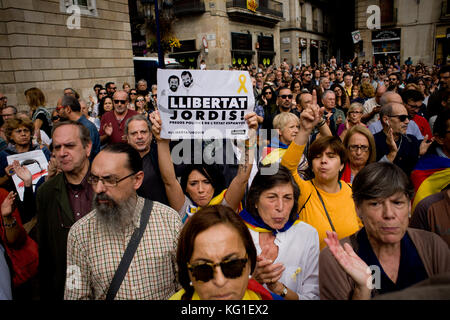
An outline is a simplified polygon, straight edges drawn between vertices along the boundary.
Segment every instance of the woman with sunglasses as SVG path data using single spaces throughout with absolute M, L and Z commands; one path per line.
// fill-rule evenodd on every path
M 243 149 L 240 157 L 246 159 L 240 162 L 237 173 L 232 180 L 227 189 L 225 186 L 223 173 L 218 170 L 217 166 L 204 164 L 190 164 L 185 167 L 180 182 L 178 180 L 176 176 L 171 156 L 169 144 L 170 140 L 161 138 L 162 122 L 158 110 L 151 113 L 149 117 L 152 124 L 152 132 L 157 142 L 158 162 L 162 179 L 164 183 L 170 206 L 178 212 L 183 222 L 194 216 L 197 211 L 204 207 L 219 204 L 227 205 L 236 212 L 240 211 L 241 205 L 252 168 L 256 143 L 257 115 L 253 112 L 248 114 L 244 117 L 247 123 L 249 130 L 248 134 L 250 138 L 245 143 L 245 153 Z
M 262 167 L 254 179 L 247 196 L 247 206 L 240 214 L 249 229 L 257 250 L 258 256 L 253 278 L 272 292 L 288 300 L 319 300 L 318 264 L 319 250 L 319 239 L 317 231 L 311 226 L 299 220 L 298 207 L 298 201 L 300 194 L 300 190 L 288 169 L 280 165 L 275 173 L 267 174 L 264 170 L 273 170 L 269 167 Z
M 376 156 L 376 152 L 375 141 L 371 132 L 364 125 L 355 125 L 348 130 L 343 141 L 344 147 L 346 148 L 348 156 L 348 161 L 346 162 L 342 176 L 342 180 L 348 183 L 352 183 L 354 178 L 360 170 L 370 163 L 375 162 Z
M 144 96 L 142 95 L 138 95 L 135 101 L 135 111 L 136 111 L 141 114 L 148 115 L 147 111 L 148 107 Z
M 177 260 L 179 281 L 183 288 L 169 299 L 172 300 L 271 300 L 278 297 L 272 295 L 256 281 L 251 279 L 257 260 L 256 249 L 251 236 L 246 226 L 236 213 L 227 206 L 216 205 L 202 209 L 187 222 L 181 231 L 177 251 Z
M 276 103 L 277 99 L 276 94 L 272 86 L 265 85 L 262 90 L 261 94 L 257 102 L 258 105 L 262 106 L 264 113 L 264 119 L 262 124 L 262 128 L 268 130 L 272 129 L 272 120 L 276 113 L 277 109 L 277 105 Z
M 138 94 L 136 89 L 130 89 L 129 93 L 129 108 L 133 109 L 131 110 L 136 110 L 131 108 L 135 108 L 135 104 Z

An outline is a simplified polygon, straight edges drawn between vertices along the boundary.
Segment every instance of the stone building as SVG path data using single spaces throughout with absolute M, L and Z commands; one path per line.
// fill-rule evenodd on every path
M 170 11 L 173 18 L 172 32 L 180 41 L 182 47 L 173 49 L 167 56 L 175 58 L 187 68 L 198 68 L 201 60 L 205 60 L 208 69 L 227 69 L 232 65 L 236 66 L 253 64 L 280 64 L 280 30 L 279 23 L 284 20 L 283 15 L 283 6 L 280 1 L 268 0 L 258 0 L 254 1 L 240 0 L 172 0 L 170 4 Z M 149 1 L 138 0 L 145 3 Z M 163 1 L 163 7 L 167 1 Z
M 302 65 L 303 64 L 311 65 L 324 63 L 331 58 L 331 54 L 332 50 L 331 45 L 335 34 L 336 22 L 336 4 L 334 1 L 316 0 L 283 0 L 283 14 L 286 20 L 280 23 L 281 53 L 281 58 L 289 63 Z M 335 48 L 335 43 L 332 44 Z
M 355 46 L 355 50 L 358 54 L 360 61 L 364 60 L 374 62 L 383 61 L 388 57 L 396 57 L 402 64 L 410 56 L 414 64 L 422 62 L 428 65 L 435 63 L 437 59 L 444 61 L 449 53 L 448 41 L 450 12 L 448 8 L 449 0 L 362 0 L 356 1 L 355 10 L 356 20 L 355 29 L 360 31 L 362 42 Z M 367 22 L 372 13 L 367 13 L 367 9 L 371 4 L 380 7 L 380 29 L 368 29 Z
M 134 85 L 134 78 L 128 0 L 1 0 L 0 8 L 0 91 L 8 97 L 8 103 L 23 109 L 27 108 L 23 91 L 31 87 L 38 87 L 45 93 L 48 107 L 54 107 L 64 88 L 72 87 L 85 99 L 94 94 L 93 87 L 96 83 L 104 84 L 108 81 L 114 81 L 119 89 L 125 81 Z

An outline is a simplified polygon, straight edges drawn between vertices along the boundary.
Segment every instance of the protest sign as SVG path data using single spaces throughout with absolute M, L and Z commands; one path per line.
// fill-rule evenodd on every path
M 157 75 L 158 87 L 158 107 L 163 125 L 161 137 L 168 139 L 182 138 L 187 139 L 215 138 L 219 136 L 223 138 L 243 139 L 247 137 L 248 127 L 244 119 L 245 114 L 253 111 L 255 103 L 251 78 L 247 71 L 199 70 L 158 69 Z
M 48 162 L 42 150 L 33 150 L 35 151 L 26 152 L 7 156 L 8 165 L 12 164 L 14 160 L 18 160 L 20 164 L 26 166 L 30 171 L 32 175 L 33 191 L 35 191 L 35 185 L 39 180 L 42 176 L 49 175 L 47 170 L 48 166 Z M 12 178 L 21 201 L 23 201 L 24 193 L 24 183 L 15 173 Z

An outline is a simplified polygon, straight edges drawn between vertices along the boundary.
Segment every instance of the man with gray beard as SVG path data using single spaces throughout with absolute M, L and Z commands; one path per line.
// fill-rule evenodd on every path
M 115 299 L 132 300 L 167 299 L 178 290 L 176 263 L 176 251 L 179 232 L 182 226 L 178 213 L 169 207 L 153 200 L 152 210 L 144 211 L 149 200 L 139 197 L 136 192 L 143 182 L 142 160 L 138 152 L 129 144 L 119 143 L 106 146 L 93 160 L 88 181 L 94 190 L 93 211 L 73 225 L 69 232 L 67 248 L 67 275 L 64 298 L 70 300 L 93 299 L 98 300 L 107 299 L 109 288 L 132 236 L 136 229 L 143 233 L 123 281 L 119 286 Z M 148 222 L 141 227 L 144 217 L 150 211 Z

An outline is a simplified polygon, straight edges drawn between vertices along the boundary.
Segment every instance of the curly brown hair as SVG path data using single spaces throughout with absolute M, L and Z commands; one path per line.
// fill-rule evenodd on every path
M 7 119 L 4 126 L 5 135 L 7 139 L 8 142 L 13 143 L 15 142 L 11 140 L 12 132 L 17 129 L 21 127 L 24 127 L 30 130 L 30 139 L 32 138 L 31 137 L 34 133 L 34 126 L 32 121 L 28 119 L 24 118 L 10 118 L 12 119 Z

